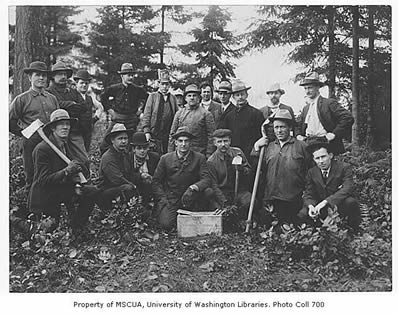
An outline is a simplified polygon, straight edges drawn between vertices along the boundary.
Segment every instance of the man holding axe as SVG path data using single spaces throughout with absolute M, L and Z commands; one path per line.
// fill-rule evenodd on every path
M 75 158 L 70 147 L 69 135 L 71 124 L 76 123 L 76 119 L 71 119 L 67 111 L 62 109 L 57 109 L 50 115 L 50 122 L 44 125 L 38 120 L 22 132 L 27 138 L 36 131 L 44 140 L 37 145 L 33 153 L 34 174 L 32 187 L 30 191 L 28 203 L 30 209 L 39 220 L 42 214 L 54 217 L 56 224 L 52 227 L 56 228 L 59 222 L 60 216 L 60 204 L 64 203 L 69 212 L 72 230 L 75 232 L 81 229 L 87 221 L 94 204 L 94 197 L 97 191 L 95 187 L 82 185 L 87 182 L 85 177 L 88 177 L 89 169 L 80 161 Z M 75 203 L 79 203 L 75 210 Z

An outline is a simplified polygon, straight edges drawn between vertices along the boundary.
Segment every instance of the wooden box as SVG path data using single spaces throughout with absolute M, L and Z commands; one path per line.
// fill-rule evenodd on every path
M 218 235 L 222 235 L 222 215 L 215 215 L 214 212 L 192 212 L 185 210 L 178 210 L 177 221 L 177 232 L 179 237 L 185 238 L 202 236 L 211 234 Z

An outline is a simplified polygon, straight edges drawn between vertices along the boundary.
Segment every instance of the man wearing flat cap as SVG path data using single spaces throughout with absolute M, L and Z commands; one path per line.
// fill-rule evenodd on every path
M 303 79 L 300 85 L 304 87 L 306 95 L 306 104 L 302 111 L 300 118 L 299 133 L 297 137 L 300 140 L 309 140 L 319 138 L 326 138 L 330 145 L 330 151 L 335 155 L 342 153 L 345 151 L 342 138 L 351 135 L 351 128 L 354 120 L 350 112 L 342 107 L 336 100 L 322 97 L 319 91 L 321 87 L 325 85 L 324 83 L 320 81 L 318 73 L 312 72 Z
M 111 122 L 106 134 L 108 134 L 116 123 L 124 124 L 128 129 L 134 130 L 130 135 L 129 140 L 131 143 L 131 136 L 136 131 L 139 120 L 139 109 L 146 101 L 148 96 L 146 91 L 141 87 L 134 84 L 134 74 L 135 72 L 131 63 L 123 63 L 121 69 L 118 73 L 121 77 L 121 82 L 110 86 L 105 89 L 101 96 L 101 102 L 104 108 L 104 110 L 110 112 L 111 118 Z M 107 143 L 103 141 L 99 147 L 102 154 L 108 147 Z
M 232 83 L 232 89 L 231 94 L 233 99 L 236 104 L 236 107 L 228 113 L 223 121 L 219 123 L 219 128 L 231 129 L 232 133 L 231 144 L 232 146 L 241 148 L 245 155 L 245 156 L 249 156 L 254 144 L 261 136 L 261 126 L 264 120 L 262 113 L 257 109 L 250 105 L 247 100 L 248 96 L 248 90 L 252 87 L 246 87 L 245 83 L 239 80 L 237 80 Z
M 234 109 L 234 105 L 230 102 L 232 87 L 231 83 L 230 82 L 226 80 L 222 80 L 219 85 L 217 90 L 215 91 L 218 93 L 221 103 L 221 114 L 219 118 L 218 122 L 216 125 L 216 129 L 220 128 L 220 124 L 223 124 L 226 116 L 230 111 Z
M 279 222 L 294 223 L 298 223 L 298 219 L 297 215 L 302 206 L 302 195 L 305 185 L 305 177 L 308 169 L 311 164 L 311 159 L 306 149 L 306 144 L 302 141 L 296 139 L 290 135 L 293 125 L 293 118 L 288 110 L 281 109 L 269 118 L 273 125 L 276 139 L 270 142 L 264 156 L 263 162 L 264 164 L 262 174 L 265 178 L 263 202 L 264 200 L 264 208 L 267 212 L 275 214 Z M 271 222 L 271 214 L 269 214 L 268 224 Z
M 215 123 L 215 125 L 217 125 L 221 114 L 221 104 L 213 100 L 213 90 L 211 85 L 207 82 L 203 82 L 200 86 L 201 94 L 201 104 L 200 104 L 203 108 L 212 113 Z
M 205 206 L 206 200 L 204 196 L 204 190 L 212 185 L 206 162 L 205 156 L 191 149 L 191 142 L 194 136 L 185 125 L 179 128 L 173 135 L 175 142 L 176 150 L 161 156 L 160 160 L 153 177 L 153 191 L 158 210 L 158 221 L 163 229 L 171 229 L 176 226 L 177 210 L 181 207 L 192 211 L 201 210 L 206 210 Z
M 170 130 L 174 117 L 178 109 L 176 97 L 170 93 L 170 80 L 169 73 L 164 70 L 159 72 L 159 90 L 150 94 L 147 100 L 142 120 L 142 128 L 148 141 L 152 139 L 156 143 L 157 152 L 160 154 L 165 154 L 168 150 L 168 146 Z
M 275 136 L 273 132 L 273 128 L 272 123 L 269 122 L 269 117 L 273 114 L 278 110 L 283 109 L 288 110 L 293 118 L 294 122 L 294 127 L 296 123 L 294 117 L 294 113 L 292 107 L 291 107 L 280 102 L 281 96 L 285 94 L 285 91 L 281 88 L 279 83 L 274 83 L 266 90 L 266 94 L 267 94 L 270 100 L 269 104 L 259 109 L 262 113 L 264 117 L 265 121 L 263 125 L 263 132 L 267 137 L 269 141 L 275 140 Z
M 22 137 L 21 131 L 37 119 L 39 119 L 44 123 L 49 122 L 51 113 L 60 107 L 56 97 L 45 90 L 47 82 L 48 72 L 49 72 L 45 63 L 39 61 L 35 61 L 30 64 L 29 68 L 24 68 L 24 73 L 28 75 L 31 86 L 29 90 L 15 97 L 10 106 L 9 117 L 9 131 L 17 136 Z M 41 137 L 36 133 L 28 139 L 23 138 L 22 145 L 22 154 L 25 178 L 25 190 L 27 194 L 32 184 L 34 171 L 32 153 L 37 144 L 41 142 Z
M 89 168 L 73 152 L 70 148 L 69 133 L 72 125 L 77 122 L 75 118 L 71 118 L 66 110 L 62 109 L 54 110 L 50 116 L 50 120 L 42 129 L 52 143 L 72 161 L 67 165 L 50 146 L 47 142 L 43 141 L 37 145 L 33 152 L 34 172 L 34 177 L 32 186 L 29 196 L 29 208 L 35 215 L 37 219 L 40 219 L 42 214 L 55 218 L 55 223 L 52 227 L 57 228 L 60 218 L 60 208 L 62 202 L 68 210 L 71 227 L 74 233 L 82 230 L 93 208 L 95 196 L 99 191 L 94 187 L 89 185 L 83 185 L 76 190 L 76 184 L 82 183 L 77 173 L 82 172 L 87 179 L 89 174 Z M 77 209 L 74 203 L 78 203 Z
M 174 134 L 176 133 L 177 129 L 183 126 L 187 126 L 194 137 L 191 141 L 190 146 L 192 150 L 201 153 L 207 157 L 211 155 L 214 150 L 212 135 L 215 129 L 214 119 L 212 114 L 200 105 L 200 89 L 194 84 L 192 84 L 187 86 L 184 93 L 187 104 L 184 108 L 178 111 L 175 116 L 172 124 L 170 132 L 169 147 L 168 151 L 170 152 L 175 149 L 174 140 Z

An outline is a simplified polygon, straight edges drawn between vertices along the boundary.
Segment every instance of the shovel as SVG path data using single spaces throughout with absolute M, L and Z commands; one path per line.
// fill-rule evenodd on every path
M 53 144 L 45 134 L 42 128 L 43 128 L 44 123 L 39 119 L 38 119 L 33 122 L 21 132 L 24 137 L 28 139 L 36 132 L 40 135 L 40 136 L 52 149 L 60 158 L 68 164 L 72 161 L 58 148 L 58 147 Z M 87 183 L 87 181 L 82 172 L 78 173 L 80 179 L 80 183 L 82 184 Z
M 235 200 L 236 200 L 238 192 L 239 177 L 239 173 L 238 166 L 241 165 L 242 165 L 243 160 L 242 156 L 238 155 L 234 157 L 232 161 L 232 165 L 236 166 L 235 167 L 236 176 L 235 177 L 235 183 L 234 196 Z

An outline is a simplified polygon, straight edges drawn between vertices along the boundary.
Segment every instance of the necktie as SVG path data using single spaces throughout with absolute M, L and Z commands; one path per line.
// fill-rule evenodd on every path
M 324 183 L 326 183 L 327 179 L 327 178 L 328 173 L 327 170 L 323 170 L 322 173 Z

